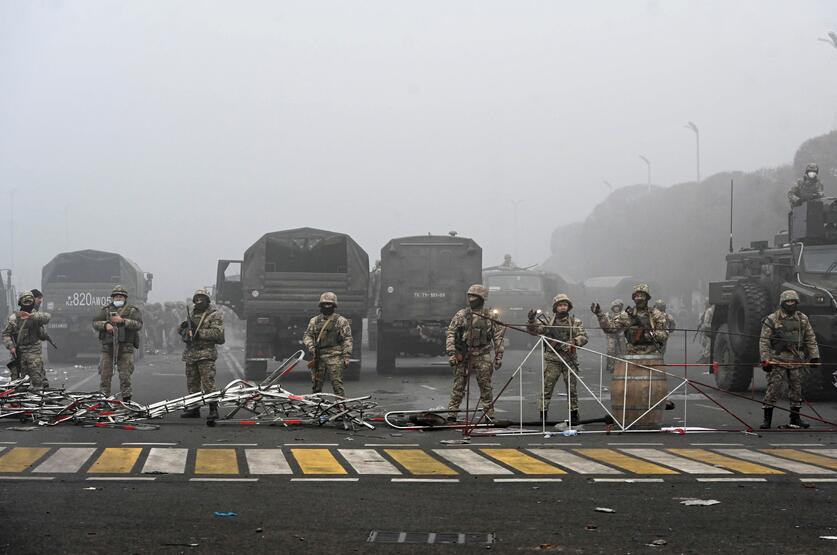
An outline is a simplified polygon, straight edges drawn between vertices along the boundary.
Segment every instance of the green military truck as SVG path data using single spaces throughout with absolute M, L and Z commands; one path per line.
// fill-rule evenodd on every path
M 714 307 L 711 344 L 712 360 L 720 363 L 714 373 L 717 386 L 729 391 L 745 391 L 752 381 L 754 367 L 760 363 L 758 344 L 763 319 L 777 308 L 779 295 L 784 290 L 795 290 L 800 296 L 799 310 L 808 315 L 817 335 L 822 362 L 832 364 L 837 362 L 837 263 L 837 199 L 810 201 L 793 208 L 789 214 L 788 231 L 775 235 L 772 247 L 767 241 L 755 241 L 748 248 L 726 255 L 726 275 L 724 280 L 709 283 L 709 301 Z M 813 399 L 833 392 L 831 381 L 832 367 L 826 364 L 818 368 L 809 368 L 804 372 L 803 391 L 806 398 Z
M 311 317 L 317 314 L 319 296 L 326 291 L 336 292 L 338 299 L 338 312 L 350 320 L 355 347 L 352 362 L 343 377 L 348 380 L 360 379 L 362 322 L 367 313 L 369 273 L 368 255 L 349 235 L 312 228 L 300 228 L 265 234 L 245 251 L 243 260 L 218 260 L 216 285 L 216 302 L 233 310 L 240 319 L 246 320 L 245 372 L 248 379 L 264 378 L 269 360 L 281 360 L 302 348 L 303 334 Z
M 2 321 L 4 326 L 9 314 L 17 307 L 15 291 L 11 281 L 11 270 L 7 269 L 0 269 L 0 321 Z
M 129 303 L 142 308 L 152 287 L 153 275 L 142 271 L 138 265 L 120 254 L 95 250 L 82 250 L 57 254 L 42 270 L 42 291 L 44 295 L 44 309 L 53 315 L 46 329 L 59 349 L 49 346 L 48 355 L 50 362 L 74 362 L 80 359 L 94 359 L 99 357 L 101 347 L 97 335 L 91 327 L 92 318 L 97 310 L 110 302 L 110 295 L 114 284 L 122 284 L 129 293 Z M 137 349 L 140 357 L 143 349 Z
M 482 249 L 474 240 L 458 236 L 453 232 L 448 235 L 432 235 L 394 238 L 381 249 L 380 303 L 377 324 L 377 372 L 382 375 L 394 372 L 398 354 L 407 356 L 426 355 L 440 356 L 445 353 L 445 333 L 452 316 L 466 304 L 465 292 L 470 285 L 481 282 Z

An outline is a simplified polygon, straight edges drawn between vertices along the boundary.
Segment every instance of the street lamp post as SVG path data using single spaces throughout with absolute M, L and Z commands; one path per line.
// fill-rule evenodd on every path
M 14 236 L 14 200 L 17 189 L 11 189 L 9 192 L 9 223 L 10 227 L 9 231 L 10 245 L 10 267 L 13 271 L 15 269 L 14 250 L 15 245 Z
M 518 205 L 524 202 L 523 200 L 511 200 L 509 201 L 513 206 L 513 221 L 514 231 L 513 235 L 514 241 L 514 256 L 515 260 L 519 260 L 518 243 Z
M 696 169 L 697 181 L 699 184 L 701 180 L 700 173 L 700 140 L 699 129 L 694 122 L 689 121 L 685 127 L 691 129 L 695 133 L 696 143 Z
M 646 163 L 647 167 L 647 182 L 648 192 L 650 195 L 651 189 L 651 164 L 650 160 L 646 157 L 642 155 L 639 155 L 639 158 L 643 160 Z

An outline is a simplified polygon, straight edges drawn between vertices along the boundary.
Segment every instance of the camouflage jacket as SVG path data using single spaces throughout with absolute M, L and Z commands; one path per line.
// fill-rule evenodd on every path
M 669 336 L 676 328 L 676 323 L 675 319 L 671 315 L 666 312 L 664 312 L 664 318 L 665 316 L 667 331 L 669 332 Z
M 120 325 L 114 326 L 117 332 L 118 341 L 121 346 L 129 350 L 139 346 L 139 330 L 143 328 L 143 323 L 141 311 L 137 307 L 127 304 L 118 309 L 111 304 L 101 308 L 93 319 L 92 327 L 98 334 L 104 351 L 111 350 L 113 342 L 113 336 L 106 331 L 106 326 L 109 322 L 111 317 L 111 313 L 116 313 L 122 317 L 125 321 Z
M 797 206 L 806 201 L 819 199 L 823 198 L 823 185 L 819 178 L 812 180 L 805 178 L 800 178 L 792 188 L 788 191 L 788 198 L 792 206 Z
M 786 314 L 783 310 L 779 309 L 763 319 L 759 342 L 759 352 L 761 360 L 774 360 L 803 361 L 806 354 L 808 359 L 815 358 L 820 358 L 815 332 L 807 316 L 803 313 L 798 311 L 791 315 Z
M 490 309 L 484 308 L 477 311 L 467 308 L 459 310 L 453 317 L 447 329 L 446 336 L 446 352 L 448 356 L 469 353 L 473 355 L 487 355 L 493 347 L 495 358 L 502 358 L 504 353 L 504 339 L 505 331 L 503 327 L 496 324 L 490 319 Z
M 574 346 L 585 346 L 588 342 L 588 334 L 581 320 L 569 314 L 563 318 L 559 318 L 554 313 L 547 326 L 539 322 L 527 325 L 528 332 L 559 340 L 549 342 L 553 349 L 563 356 L 569 355 L 574 358 L 576 357 Z M 544 359 L 559 360 L 551 348 L 545 347 L 544 352 Z
M 225 343 L 225 334 L 223 316 L 220 310 L 210 305 L 206 311 L 192 311 L 191 316 L 191 328 L 194 332 L 192 341 L 187 341 L 189 325 L 185 320 L 178 326 L 178 333 L 187 342 L 181 359 L 187 362 L 195 362 L 201 360 L 217 360 L 217 350 L 216 346 Z
M 652 354 L 659 353 L 662 346 L 666 343 L 669 334 L 667 321 L 664 313 L 654 308 L 635 309 L 634 315 L 640 322 L 639 326 L 627 312 L 623 312 L 613 317 L 609 317 L 606 313 L 598 314 L 599 325 L 605 333 L 624 332 L 628 347 L 628 354 Z
M 350 321 L 341 315 L 335 313 L 328 317 L 321 314 L 311 318 L 303 337 L 303 342 L 306 348 L 312 353 L 316 352 L 321 357 L 339 357 L 345 359 L 350 358 L 353 351 L 353 341 Z
M 44 327 L 49 321 L 51 317 L 49 313 L 37 311 L 33 311 L 27 320 L 18 318 L 16 312 L 9 315 L 7 322 L 2 332 L 3 345 L 10 351 L 16 344 L 21 351 L 41 352 L 41 341 L 46 339 Z

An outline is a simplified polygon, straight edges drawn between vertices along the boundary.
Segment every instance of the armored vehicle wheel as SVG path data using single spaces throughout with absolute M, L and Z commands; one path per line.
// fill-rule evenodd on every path
M 730 305 L 728 323 L 731 334 L 727 336 L 733 350 L 739 359 L 754 361 L 758 359 L 758 339 L 761 331 L 762 321 L 770 311 L 770 305 L 767 291 L 759 285 L 753 282 L 742 281 L 734 288 Z
M 248 380 L 253 380 L 259 382 L 266 377 L 267 365 L 267 361 L 260 360 L 256 361 L 246 361 L 245 366 L 245 378 Z
M 729 333 L 729 328 L 727 324 L 723 324 L 715 333 L 715 337 L 713 353 L 715 360 L 720 364 L 715 373 L 715 381 L 719 388 L 730 391 L 746 391 L 753 379 L 753 367 L 745 364 L 737 364 L 742 360 L 736 356 L 731 343 L 732 337 Z
M 392 348 L 392 346 L 387 344 L 385 335 L 380 329 L 377 336 L 376 366 L 376 370 L 379 375 L 390 375 L 395 373 L 396 359 L 396 354 Z

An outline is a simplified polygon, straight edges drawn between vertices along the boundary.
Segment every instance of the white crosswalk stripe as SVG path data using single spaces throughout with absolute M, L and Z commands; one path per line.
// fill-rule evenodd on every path
M 358 474 L 367 475 L 400 475 L 401 473 L 398 469 L 374 449 L 338 449 L 339 453 L 345 458 Z
M 41 473 L 77 473 L 97 449 L 93 447 L 88 448 L 60 448 L 42 463 L 35 468 L 32 472 Z
M 657 449 L 633 448 L 619 449 L 628 454 L 641 458 L 691 474 L 731 474 L 730 471 L 712 466 L 707 464 L 677 456 Z
M 500 475 L 513 474 L 508 469 L 504 468 L 473 451 L 469 449 L 434 449 L 434 452 L 443 458 L 460 467 L 468 473 L 474 475 Z
M 261 475 L 274 474 L 292 474 L 292 470 L 281 449 L 263 449 L 247 448 L 245 452 L 249 473 Z
M 188 453 L 188 449 L 182 448 L 152 448 L 143 467 L 142 473 L 149 474 L 154 474 L 158 473 L 167 474 L 182 474 L 185 472 Z
M 717 449 L 718 452 L 734 457 L 778 468 L 799 474 L 835 474 L 830 470 L 799 462 L 793 461 L 746 449 Z
M 588 459 L 581 457 L 560 449 L 531 449 L 530 451 L 534 454 L 568 469 L 581 474 L 623 474 L 618 470 Z
M 825 456 L 835 458 L 837 458 L 837 449 L 804 449 L 811 453 Z

